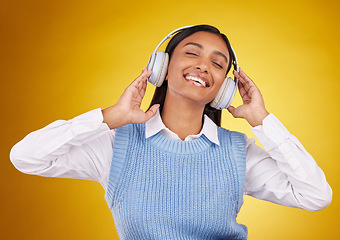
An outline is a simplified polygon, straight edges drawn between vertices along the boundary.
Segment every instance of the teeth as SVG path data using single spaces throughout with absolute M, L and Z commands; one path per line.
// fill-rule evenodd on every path
M 197 77 L 191 76 L 190 75 L 186 77 L 186 79 L 191 80 L 192 80 L 199 83 L 205 87 L 206 87 L 206 83 L 201 79 Z

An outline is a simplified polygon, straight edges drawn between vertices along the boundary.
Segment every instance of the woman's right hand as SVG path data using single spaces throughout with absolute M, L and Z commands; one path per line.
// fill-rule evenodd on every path
M 103 117 L 103 122 L 107 124 L 110 129 L 118 128 L 127 124 L 131 124 L 142 123 L 146 122 L 155 115 L 159 107 L 158 103 L 154 105 L 146 112 L 145 112 L 140 108 L 143 97 L 144 97 L 147 85 L 147 79 L 151 74 L 153 70 L 148 70 L 144 67 L 141 75 L 136 78 L 125 90 L 121 96 L 116 104 L 103 110 L 102 109 Z

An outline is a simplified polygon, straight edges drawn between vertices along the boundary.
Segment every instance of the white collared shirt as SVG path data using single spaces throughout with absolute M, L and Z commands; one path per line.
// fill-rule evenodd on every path
M 145 125 L 145 137 L 148 138 L 160 132 L 166 137 L 170 139 L 174 139 L 181 140 L 176 133 L 173 132 L 166 127 L 163 122 L 160 115 L 159 110 L 158 110 L 155 116 L 148 121 Z M 212 142 L 218 145 L 219 145 L 218 135 L 217 134 L 217 127 L 215 123 L 206 115 L 204 115 L 203 126 L 199 134 L 195 135 L 189 135 L 183 140 L 186 141 L 190 141 L 198 138 L 203 134 Z
M 246 138 L 246 153 L 247 157 L 246 178 L 244 194 L 283 205 L 311 210 L 319 210 L 325 207 L 331 202 L 332 192 L 323 172 L 317 165 L 313 158 L 304 148 L 297 138 L 290 134 L 274 115 L 270 114 L 264 120 L 262 125 L 251 129 L 266 151 L 256 145 L 255 140 Z M 11 149 L 10 158 L 15 167 L 20 171 L 24 173 L 50 177 L 74 178 L 92 180 L 100 182 L 106 191 L 107 190 L 115 136 L 115 130 L 110 130 L 106 123 L 103 123 L 102 110 L 98 108 L 78 116 L 68 121 L 58 120 L 41 129 L 29 134 Z M 177 135 L 165 127 L 158 111 L 155 116 L 146 123 L 146 138 L 160 132 L 170 139 L 180 139 Z M 204 134 L 209 140 L 218 145 L 217 127 L 213 121 L 204 115 L 204 123 L 200 134 L 187 136 L 185 141 L 189 141 L 197 138 Z

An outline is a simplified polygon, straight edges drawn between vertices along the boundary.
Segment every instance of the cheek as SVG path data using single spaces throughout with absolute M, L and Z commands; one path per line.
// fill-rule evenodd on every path
M 167 71 L 166 80 L 169 80 L 170 78 L 170 81 L 183 77 L 182 69 L 184 68 L 183 64 L 180 63 L 180 62 L 173 58 L 170 62 Z
M 216 96 L 222 85 L 225 79 L 225 76 L 223 75 L 221 76 L 220 76 L 216 78 L 215 79 L 214 88 L 211 93 L 212 97 L 211 95 L 212 99 L 211 100 L 216 97 Z
M 215 84 L 216 88 L 218 88 L 217 92 L 219 90 L 223 83 L 226 77 L 225 75 L 219 74 L 215 79 Z

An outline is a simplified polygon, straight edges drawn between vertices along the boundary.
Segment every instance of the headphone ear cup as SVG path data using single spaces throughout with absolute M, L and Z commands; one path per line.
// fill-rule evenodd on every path
M 236 90 L 235 88 L 237 88 L 235 81 L 232 78 L 228 77 L 227 77 L 222 84 L 222 85 L 213 101 L 210 104 L 211 107 L 221 110 L 221 109 L 228 108 L 230 105 L 234 97 Z
M 160 87 L 163 83 L 164 80 L 167 73 L 168 66 L 169 60 L 169 54 L 162 51 L 158 51 L 155 57 L 155 61 L 152 69 L 152 73 L 149 78 L 149 82 L 157 87 Z

